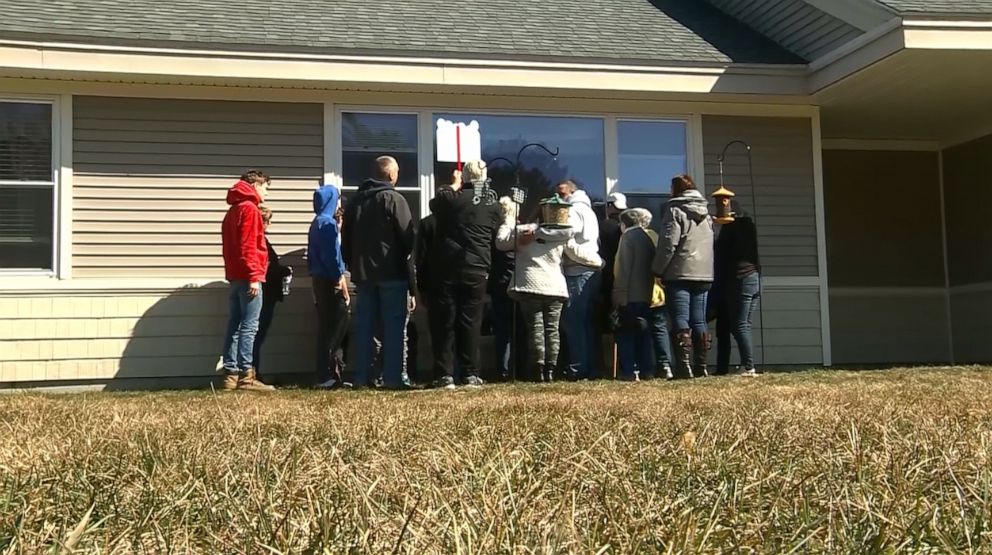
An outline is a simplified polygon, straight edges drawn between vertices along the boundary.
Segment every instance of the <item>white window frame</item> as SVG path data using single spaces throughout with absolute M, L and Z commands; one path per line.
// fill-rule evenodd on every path
M 68 272 L 68 263 L 62 261 L 70 255 L 62 242 L 69 237 L 65 222 L 67 218 L 62 183 L 63 173 L 63 148 L 67 139 L 63 136 L 63 120 L 67 116 L 63 112 L 65 105 L 61 96 L 53 95 L 13 95 L 0 92 L 0 103 L 47 104 L 51 106 L 51 181 L 32 181 L 0 180 L 0 186 L 51 188 L 52 194 L 52 246 L 51 263 L 49 268 L 0 268 L 0 277 L 27 276 L 64 277 Z M 71 112 L 68 116 L 69 144 L 71 148 Z
M 424 141 L 422 115 L 420 111 L 415 109 L 387 107 L 383 106 L 369 107 L 342 105 L 336 105 L 334 115 L 335 148 L 333 154 L 333 173 L 336 178 L 335 184 L 341 191 L 355 192 L 359 188 L 352 186 L 346 188 L 343 184 L 343 113 L 394 115 L 413 116 L 417 118 L 417 131 L 418 181 L 421 184 L 417 187 L 395 187 L 398 192 L 415 192 L 420 194 L 421 216 L 428 214 L 425 208 L 429 200 L 425 192 L 423 163 L 424 163 L 423 145 Z

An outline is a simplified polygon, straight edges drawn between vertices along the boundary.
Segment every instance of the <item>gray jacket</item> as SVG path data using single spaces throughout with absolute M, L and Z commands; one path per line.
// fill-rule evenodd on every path
M 651 268 L 652 262 L 655 252 L 655 246 L 647 230 L 641 227 L 630 227 L 622 234 L 615 264 L 615 278 L 612 296 L 614 306 L 622 306 L 632 303 L 651 303 L 655 280 Z
M 712 282 L 714 273 L 713 226 L 705 197 L 698 190 L 686 190 L 682 196 L 670 199 L 662 216 L 661 231 L 652 268 L 653 272 L 667 282 L 682 280 L 687 281 Z

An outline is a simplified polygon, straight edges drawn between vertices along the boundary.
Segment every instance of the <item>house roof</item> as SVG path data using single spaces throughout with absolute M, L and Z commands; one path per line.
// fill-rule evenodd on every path
M 975 15 L 992 15 L 992 0 L 878 0 L 883 4 L 894 10 L 903 14 Z
M 0 36 L 9 39 L 86 42 L 90 43 L 263 51 L 420 56 L 449 56 L 483 58 L 591 60 L 657 63 L 713 64 L 802 64 L 803 60 L 757 32 L 703 2 L 679 0 L 560 0 L 537 2 L 526 0 L 261 0 L 169 0 L 0 0 Z

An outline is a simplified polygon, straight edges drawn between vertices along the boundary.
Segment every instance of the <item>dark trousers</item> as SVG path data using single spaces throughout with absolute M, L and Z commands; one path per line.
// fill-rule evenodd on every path
M 263 301 L 259 316 L 258 329 L 255 338 L 253 349 L 253 360 L 257 378 L 261 379 L 261 371 L 262 363 L 261 350 L 273 320 L 275 307 L 278 301 L 276 300 L 274 295 L 263 294 Z
M 434 354 L 434 375 L 436 379 L 445 376 L 454 378 L 454 362 L 456 358 L 464 376 L 479 376 L 479 351 L 483 310 L 488 276 L 482 273 L 464 273 L 459 275 L 444 279 L 434 293 L 430 316 L 432 326 L 432 343 Z
M 317 330 L 316 379 L 318 384 L 325 382 L 333 377 L 340 380 L 342 344 L 349 325 L 349 310 L 341 290 L 337 290 L 338 280 L 314 276 L 312 280 L 318 323 Z

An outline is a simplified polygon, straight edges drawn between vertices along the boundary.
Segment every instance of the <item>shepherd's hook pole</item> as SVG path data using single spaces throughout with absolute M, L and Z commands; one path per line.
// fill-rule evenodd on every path
M 752 148 L 750 144 L 740 139 L 731 141 L 725 145 L 718 159 L 719 166 L 720 182 L 721 188 L 725 184 L 724 180 L 725 176 L 724 164 L 727 152 L 732 146 L 739 145 L 745 147 L 748 161 L 749 183 L 751 195 L 752 207 L 752 219 L 754 220 L 757 234 L 758 217 L 756 200 L 757 196 L 757 191 L 755 185 L 753 163 Z M 763 308 L 764 304 L 759 296 L 758 309 L 760 318 L 759 335 L 761 342 L 761 350 L 762 364 L 766 364 L 764 327 L 765 321 Z M 763 274 L 759 269 L 759 293 L 763 291 Z

